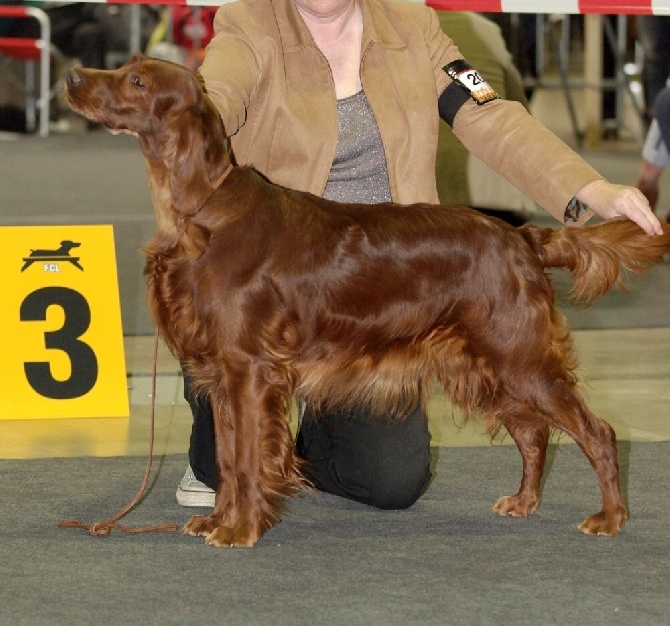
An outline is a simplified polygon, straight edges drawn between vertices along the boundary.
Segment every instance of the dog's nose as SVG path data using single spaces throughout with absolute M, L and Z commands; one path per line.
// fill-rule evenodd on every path
M 82 75 L 75 69 L 70 69 L 67 73 L 66 80 L 68 85 L 75 86 L 79 85 L 83 80 Z

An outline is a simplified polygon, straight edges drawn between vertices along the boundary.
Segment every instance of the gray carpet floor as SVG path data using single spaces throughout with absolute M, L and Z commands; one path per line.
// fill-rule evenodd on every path
M 435 477 L 426 494 L 410 510 L 384 512 L 324 494 L 306 495 L 290 501 L 285 517 L 251 549 L 219 549 L 205 546 L 203 540 L 178 534 L 157 534 L 90 536 L 85 531 L 57 529 L 59 520 L 74 518 L 86 523 L 103 521 L 123 507 L 138 490 L 146 460 L 139 457 L 0 461 L 3 503 L 0 518 L 0 623 L 17 625 L 128 624 L 526 624 L 667 625 L 670 614 L 670 562 L 667 525 L 670 443 L 623 444 L 621 451 L 623 486 L 632 517 L 622 533 L 612 538 L 583 536 L 575 526 L 600 506 L 595 476 L 576 445 L 552 446 L 541 508 L 528 519 L 500 518 L 489 509 L 498 496 L 515 491 L 520 475 L 520 458 L 514 446 L 436 449 Z M 175 507 L 174 490 L 187 460 L 181 454 L 157 459 L 150 493 L 122 522 L 130 526 L 163 523 L 183 524 L 193 511 Z

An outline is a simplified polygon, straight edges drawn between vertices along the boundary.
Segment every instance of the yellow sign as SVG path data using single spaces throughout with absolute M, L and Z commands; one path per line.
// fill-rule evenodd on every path
M 129 411 L 116 262 L 112 226 L 0 227 L 0 258 L 4 282 L 0 311 L 0 378 L 2 389 L 0 396 L 0 419 L 32 419 L 88 417 L 128 417 Z

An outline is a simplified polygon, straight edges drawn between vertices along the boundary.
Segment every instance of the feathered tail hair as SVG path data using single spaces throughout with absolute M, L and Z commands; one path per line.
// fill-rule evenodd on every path
M 556 230 L 529 225 L 522 227 L 520 231 L 546 268 L 563 268 L 570 272 L 575 282 L 569 297 L 584 303 L 588 303 L 608 292 L 615 284 L 622 286 L 621 279 L 622 269 L 640 274 L 662 259 L 663 255 L 670 252 L 670 225 L 664 224 L 664 235 L 649 236 L 635 223 L 626 219 L 614 219 L 584 228 L 565 228 Z

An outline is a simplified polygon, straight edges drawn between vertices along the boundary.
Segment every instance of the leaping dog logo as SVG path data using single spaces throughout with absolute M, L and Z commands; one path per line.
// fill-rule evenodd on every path
M 83 271 L 83 267 L 79 264 L 79 257 L 74 257 L 70 256 L 70 251 L 74 248 L 78 247 L 82 244 L 68 240 L 64 240 L 60 242 L 60 248 L 53 250 L 42 249 L 32 250 L 29 256 L 23 258 L 24 264 L 20 272 L 22 272 L 35 262 L 45 262 L 50 263 L 65 262 L 69 262 L 79 269 Z

